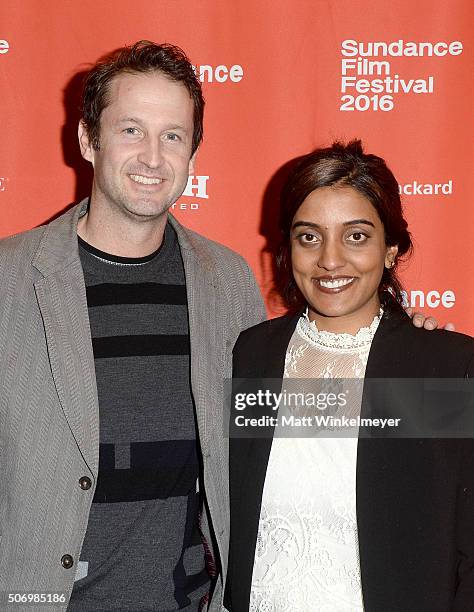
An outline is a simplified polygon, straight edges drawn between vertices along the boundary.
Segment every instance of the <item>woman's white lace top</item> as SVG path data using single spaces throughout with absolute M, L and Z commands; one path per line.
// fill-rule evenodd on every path
M 349 438 L 323 437 L 292 438 L 274 437 L 264 487 L 253 572 L 250 605 L 250 612 L 353 612 L 363 610 L 359 562 L 356 515 L 356 474 L 357 436 Z M 373 337 L 380 321 L 380 315 L 375 317 L 370 327 L 360 329 L 356 335 L 336 334 L 318 330 L 305 314 L 300 319 L 287 349 L 284 378 L 363 378 Z

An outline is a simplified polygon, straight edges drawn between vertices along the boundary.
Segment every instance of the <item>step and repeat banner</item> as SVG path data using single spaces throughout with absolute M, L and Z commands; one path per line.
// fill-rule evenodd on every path
M 472 2 L 468 0 L 258 0 L 80 0 L 2 0 L 0 7 L 0 107 L 2 130 L 0 153 L 0 237 L 41 225 L 90 191 L 91 171 L 79 154 L 76 135 L 81 84 L 84 73 L 99 56 L 140 39 L 178 44 L 187 52 L 203 85 L 206 101 L 205 134 L 195 171 L 182 198 L 174 205 L 174 213 L 184 224 L 240 252 L 249 261 L 264 293 L 270 316 L 283 312 L 273 287 L 271 250 L 276 238 L 278 191 L 287 161 L 338 139 L 362 138 L 367 151 L 384 157 L 398 179 L 415 247 L 413 257 L 402 271 L 407 303 L 443 322 L 453 321 L 459 331 L 473 334 L 473 176 L 471 160 L 472 108 Z

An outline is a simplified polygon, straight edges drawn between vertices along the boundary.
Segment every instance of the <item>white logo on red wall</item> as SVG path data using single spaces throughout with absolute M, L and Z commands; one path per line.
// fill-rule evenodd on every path
M 208 200 L 209 196 L 207 192 L 207 188 L 209 177 L 208 175 L 196 175 L 198 176 L 189 175 L 186 187 L 181 197 L 201 199 Z M 199 210 L 200 202 L 193 201 L 195 202 L 181 201 L 181 199 L 171 206 L 171 209 L 178 210 Z
M 446 182 L 441 183 L 426 183 L 416 180 L 403 184 L 399 184 L 399 191 L 400 195 L 413 196 L 440 195 L 440 196 L 453 194 L 453 180 L 451 179 Z
M 228 81 L 233 83 L 237 83 L 241 81 L 244 75 L 244 71 L 242 66 L 237 64 L 231 66 L 221 65 L 214 66 L 210 65 L 192 65 L 193 69 L 199 80 L 199 81 L 209 83 L 224 83 Z
M 418 75 L 414 79 L 399 73 L 396 66 L 396 57 L 429 57 L 443 61 L 444 56 L 460 56 L 464 50 L 462 41 L 415 42 L 402 40 L 390 41 L 362 42 L 351 39 L 347 39 L 341 42 L 341 95 L 340 111 L 380 111 L 387 112 L 394 109 L 396 96 L 411 94 L 433 94 L 435 90 L 435 77 L 431 75 Z M 379 60 L 371 58 L 389 58 Z
M 8 180 L 8 178 L 6 177 L 0 177 L 0 192 L 2 192 L 6 190 L 6 184 Z
M 3 39 L 0 39 L 0 55 L 4 55 L 4 54 L 8 53 L 8 52 L 10 48 L 8 41 Z
M 426 292 L 422 290 L 411 290 L 409 291 L 402 291 L 403 305 L 405 307 L 411 306 L 417 308 L 422 308 L 426 307 L 431 308 L 443 307 L 448 309 L 454 307 L 456 300 L 455 292 L 451 290 L 445 290 L 442 292 L 435 290 L 431 290 Z

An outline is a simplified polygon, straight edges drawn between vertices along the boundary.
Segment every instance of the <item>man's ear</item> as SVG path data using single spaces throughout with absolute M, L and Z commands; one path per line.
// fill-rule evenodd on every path
M 82 156 L 94 166 L 94 151 L 89 139 L 88 133 L 85 124 L 81 118 L 78 125 L 78 136 L 79 144 Z
M 196 150 L 191 157 L 189 161 L 188 172 L 189 175 L 194 175 L 195 166 L 195 162 L 197 154 L 197 150 Z

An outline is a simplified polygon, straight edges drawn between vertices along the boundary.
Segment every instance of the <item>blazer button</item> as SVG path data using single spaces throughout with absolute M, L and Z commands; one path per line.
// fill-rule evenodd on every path
M 72 555 L 66 554 L 61 558 L 61 563 L 64 568 L 66 569 L 70 569 L 73 565 L 74 563 Z
M 87 490 L 91 488 L 92 484 L 92 483 L 89 477 L 85 476 L 84 476 L 79 479 L 79 484 L 81 489 L 83 490 Z

